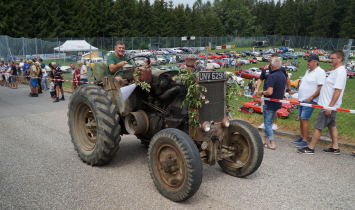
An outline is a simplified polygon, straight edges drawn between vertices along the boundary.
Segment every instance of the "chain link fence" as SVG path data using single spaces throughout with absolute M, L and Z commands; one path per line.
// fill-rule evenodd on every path
M 342 49 L 347 44 L 348 40 L 346 39 L 324 38 L 299 36 L 289 36 L 267 35 L 269 36 L 255 37 L 197 37 L 193 40 L 187 40 L 183 41 L 181 37 L 112 37 L 108 38 L 104 37 L 95 37 L 89 38 L 85 37 L 81 38 L 15 38 L 7 36 L 0 36 L 0 60 L 7 60 L 22 59 L 29 56 L 38 57 L 39 54 L 56 54 L 54 48 L 59 46 L 67 40 L 85 40 L 93 46 L 97 47 L 104 52 L 114 49 L 114 43 L 119 40 L 124 42 L 126 45 L 126 49 L 153 49 L 162 48 L 185 47 L 199 47 L 210 46 L 233 45 L 237 47 L 251 47 L 255 41 L 268 41 L 270 46 L 285 46 L 293 48 L 316 47 L 320 49 L 329 50 Z

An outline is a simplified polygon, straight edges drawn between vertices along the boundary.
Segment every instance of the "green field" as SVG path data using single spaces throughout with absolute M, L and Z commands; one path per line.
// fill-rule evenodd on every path
M 341 141 L 355 143 L 355 114 L 352 114 L 340 112 L 337 115 L 337 126 L 341 140 Z M 240 112 L 239 109 L 245 101 L 251 101 L 252 99 L 236 95 L 232 102 L 232 114 L 234 118 L 246 120 L 255 125 L 261 124 L 263 120 L 262 114 L 248 114 Z M 355 79 L 348 79 L 343 99 L 342 108 L 355 109 L 355 104 L 354 106 L 355 98 Z M 294 132 L 298 134 L 299 128 L 299 122 L 295 120 L 299 112 L 295 109 L 290 115 L 288 119 L 278 119 L 277 123 L 280 129 Z M 307 68 L 307 62 L 302 58 L 298 59 L 299 64 L 298 71 L 294 72 L 291 72 L 292 74 L 291 80 L 294 80 L 304 75 Z M 254 67 L 258 67 L 267 65 L 267 62 L 260 62 L 256 64 L 251 64 L 242 66 L 243 69 Z M 316 109 L 312 116 L 310 126 L 310 134 L 312 133 L 314 121 L 316 117 L 319 110 Z M 57 63 L 63 66 L 68 65 L 72 62 L 61 60 L 56 60 Z M 330 65 L 327 63 L 320 63 L 321 67 L 326 70 L 330 69 Z M 72 80 L 72 74 L 67 72 L 64 76 L 65 80 Z M 71 82 L 65 82 L 64 87 L 68 89 L 72 89 L 72 85 Z M 233 68 L 221 69 L 221 70 L 235 72 L 234 66 Z M 231 49 L 234 50 L 239 51 L 246 50 L 251 48 L 245 48 L 241 49 Z M 249 80 L 245 80 L 245 84 L 247 84 Z M 240 95 L 243 91 L 240 87 Z M 214 50 L 215 52 L 220 50 Z M 45 61 L 46 63 L 49 61 Z

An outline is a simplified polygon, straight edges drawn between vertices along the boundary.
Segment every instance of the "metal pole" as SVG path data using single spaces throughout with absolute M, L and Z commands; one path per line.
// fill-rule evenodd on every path
M 11 50 L 10 50 L 8 42 L 8 36 L 6 36 L 6 42 L 8 51 L 7 56 L 7 60 L 9 60 L 8 57 L 10 55 L 12 61 L 12 59 Z
M 22 37 L 22 41 L 23 47 L 22 45 L 23 54 L 23 58 L 25 61 L 25 54 L 24 41 L 24 37 Z
M 37 44 L 37 38 L 35 38 L 35 47 L 36 53 L 36 57 L 38 57 Z
M 349 39 L 347 47 L 345 54 L 345 61 L 344 59 L 345 66 L 347 64 L 350 53 L 352 46 L 353 39 Z

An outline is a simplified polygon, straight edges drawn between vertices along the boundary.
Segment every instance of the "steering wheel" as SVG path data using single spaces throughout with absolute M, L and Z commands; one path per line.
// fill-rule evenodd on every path
M 132 80 L 135 69 L 136 68 L 147 65 L 150 65 L 151 63 L 151 61 L 149 57 L 147 56 L 136 56 L 127 60 L 126 62 L 128 62 L 132 61 L 133 65 L 134 66 L 128 69 L 122 71 L 126 73 L 124 73 L 126 78 L 124 79 Z M 144 71 L 143 76 L 141 74 L 141 80 L 145 80 L 149 81 L 151 77 L 151 76 L 148 75 L 152 73 L 150 71 L 148 72 Z M 145 58 L 145 63 L 147 64 L 142 65 L 138 65 L 136 60 L 138 59 L 136 58 Z M 113 75 L 116 76 L 118 76 L 117 75 L 119 71 L 118 71 Z
M 151 63 L 151 61 L 149 57 L 147 56 L 142 56 L 144 55 L 140 56 L 136 56 L 131 58 L 127 60 L 127 62 L 132 61 L 133 61 L 134 67 L 139 67 L 136 62 L 136 59 L 139 58 L 146 58 L 146 65 L 152 64 Z
M 137 64 L 136 59 L 139 58 L 144 58 L 147 60 L 145 61 L 146 65 L 152 64 L 151 63 L 151 61 L 149 57 L 147 56 L 140 55 L 142 56 L 137 56 L 130 58 L 127 60 L 125 61 L 129 63 L 131 60 L 133 64 L 133 68 L 130 70 L 128 71 L 132 71 L 133 74 L 135 68 L 139 67 L 141 66 Z M 116 75 L 120 72 L 118 71 L 116 72 L 115 72 L 114 76 L 118 76 Z

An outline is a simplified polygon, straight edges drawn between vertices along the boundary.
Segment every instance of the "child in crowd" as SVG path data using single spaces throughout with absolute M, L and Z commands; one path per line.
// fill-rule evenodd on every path
M 56 94 L 54 82 L 52 80 L 50 83 L 50 87 L 49 87 L 51 98 L 55 99 L 56 98 Z

